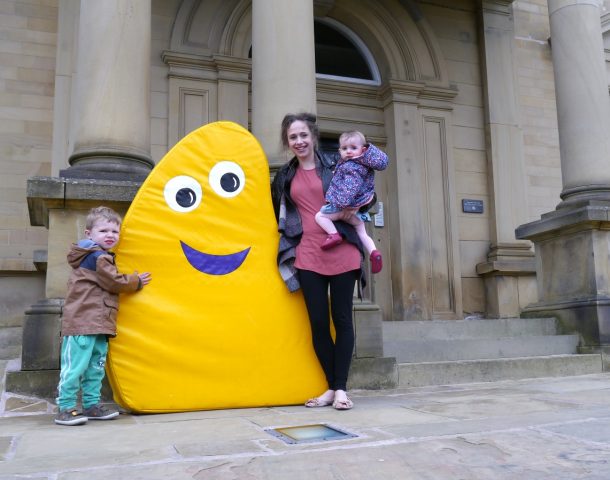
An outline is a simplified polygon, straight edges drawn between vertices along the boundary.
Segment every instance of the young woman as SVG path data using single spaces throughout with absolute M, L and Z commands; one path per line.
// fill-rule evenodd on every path
M 352 409 L 353 403 L 346 393 L 347 381 L 354 345 L 354 332 L 352 314 L 354 288 L 357 281 L 364 283 L 362 246 L 353 227 L 341 221 L 336 222 L 337 230 L 347 240 L 330 250 L 321 250 L 320 245 L 327 235 L 315 221 L 315 216 L 325 202 L 325 193 L 332 178 L 335 161 L 317 150 L 319 133 L 315 115 L 308 113 L 286 115 L 282 121 L 281 134 L 283 145 L 293 153 L 294 157 L 279 169 L 272 184 L 272 196 L 281 236 L 278 258 L 280 272 L 290 290 L 302 289 L 311 325 L 313 346 L 328 383 L 328 389 L 305 403 L 306 407 L 321 407 L 330 405 L 339 410 Z M 329 291 L 330 295 L 330 310 L 336 333 L 334 342 L 331 336 L 329 309 Z M 346 211 L 346 215 L 353 215 L 351 211 Z

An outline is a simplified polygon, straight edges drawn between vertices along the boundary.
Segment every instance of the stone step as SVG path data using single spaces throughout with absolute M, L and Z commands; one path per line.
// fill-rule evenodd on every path
M 546 318 L 526 318 L 489 319 L 455 320 L 407 321 L 389 321 L 383 323 L 383 332 L 384 340 L 391 340 L 440 339 L 444 340 L 453 339 L 464 339 L 536 335 L 553 335 L 557 333 L 557 323 L 555 318 L 548 317 Z
M 532 336 L 485 338 L 391 340 L 384 341 L 384 356 L 395 357 L 398 363 L 454 361 L 484 359 L 508 358 L 551 355 L 576 354 L 579 341 L 578 335 L 553 335 L 537 336 Z
M 4 327 L 0 328 L 0 359 L 10 359 L 19 357 L 21 355 L 22 333 L 22 326 L 15 326 L 13 327 Z
M 400 363 L 398 367 L 399 387 L 416 387 L 434 385 L 442 385 L 509 380 L 531 378 L 569 376 L 602 373 L 602 363 L 600 354 L 572 354 L 567 355 L 533 356 L 529 357 L 436 362 Z

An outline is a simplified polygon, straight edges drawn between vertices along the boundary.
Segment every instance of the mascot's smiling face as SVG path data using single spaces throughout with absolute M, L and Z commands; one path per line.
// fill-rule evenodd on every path
M 215 275 L 224 275 L 232 272 L 241 265 L 250 251 L 249 247 L 237 252 L 223 255 L 206 253 L 193 248 L 181 240 L 182 251 L 191 265 L 203 273 Z M 197 179 L 186 175 L 179 175 L 172 178 L 165 184 L 164 197 L 167 204 L 174 211 L 180 213 L 188 213 L 196 209 L 200 205 L 203 195 L 203 188 Z M 246 181 L 244 172 L 238 163 L 231 161 L 219 161 L 210 170 L 207 183 L 215 194 L 221 197 L 228 198 L 236 197 L 243 191 Z
M 232 122 L 216 122 L 204 126 L 186 136 L 158 163 L 140 188 L 123 221 L 120 242 L 116 250 L 118 268 L 123 273 L 151 271 L 153 281 L 138 293 L 121 295 L 117 323 L 117 337 L 111 340 L 107 366 L 115 400 L 124 407 L 141 412 L 158 412 L 300 403 L 325 388 L 324 377 L 313 352 L 308 318 L 301 293 L 290 294 L 279 274 L 276 261 L 279 237 L 271 200 L 269 166 L 258 141 L 244 128 Z
M 190 276 L 215 276 L 234 275 L 251 267 L 256 268 L 257 255 L 269 247 L 263 239 L 270 227 L 269 222 L 262 222 L 256 211 L 267 206 L 261 206 L 260 195 L 268 198 L 269 182 L 267 161 L 258 143 L 245 129 L 228 122 L 217 122 L 189 135 L 175 147 L 155 168 L 141 188 L 124 222 L 119 261 L 125 254 L 131 258 L 148 245 L 155 245 L 144 264 L 156 266 L 157 270 L 171 278 L 171 284 L 155 273 L 155 279 L 171 291 L 178 288 L 182 291 L 188 285 L 205 283 L 207 279 Z M 176 275 L 181 275 L 183 283 L 175 284 Z M 185 263 L 191 266 L 184 270 L 178 267 Z

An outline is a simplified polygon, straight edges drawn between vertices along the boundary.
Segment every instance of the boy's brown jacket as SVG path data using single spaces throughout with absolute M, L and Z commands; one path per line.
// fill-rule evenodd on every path
M 77 244 L 73 244 L 67 257 L 68 262 L 73 269 L 68 282 L 68 289 L 62 313 L 62 323 L 61 332 L 62 336 L 79 335 L 106 334 L 112 336 L 116 336 L 116 319 L 118 308 L 118 294 L 122 292 L 132 292 L 138 290 L 142 287 L 137 273 L 126 275 L 119 273 L 116 267 L 113 254 L 90 242 L 91 246 L 83 247 L 82 241 Z

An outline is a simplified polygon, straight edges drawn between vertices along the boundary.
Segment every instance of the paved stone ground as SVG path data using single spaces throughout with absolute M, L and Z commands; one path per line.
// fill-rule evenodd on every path
M 50 413 L 55 412 L 55 406 L 47 401 L 41 399 L 12 394 L 5 392 L 4 384 L 5 380 L 5 371 L 16 371 L 20 369 L 20 359 L 12 359 L 14 360 L 2 361 L 0 372 L 0 417 Z M 2 431 L 0 428 L 0 439 L 2 436 Z M 0 426 L 3 424 L 0 418 Z
M 117 420 L 92 422 L 78 428 L 53 425 L 53 406 L 41 400 L 2 394 L 0 418 L 0 479 L 97 480 L 218 479 L 361 480 L 377 479 L 526 480 L 606 480 L 610 478 L 610 373 L 582 376 L 392 390 L 351 392 L 356 406 L 351 411 L 339 412 L 329 407 L 314 409 L 292 406 L 134 416 L 122 413 Z M 289 445 L 266 432 L 267 428 L 314 424 L 328 424 L 357 434 L 358 438 Z

